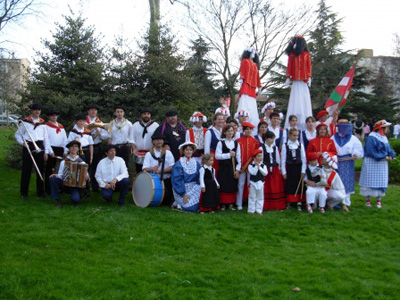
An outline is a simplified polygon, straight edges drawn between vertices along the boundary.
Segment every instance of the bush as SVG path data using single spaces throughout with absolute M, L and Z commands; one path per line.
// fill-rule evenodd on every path
M 392 148 L 396 153 L 396 155 L 400 155 L 400 139 L 390 138 L 392 139 L 389 139 L 390 144 Z
M 6 164 L 8 167 L 17 169 L 22 170 L 22 148 L 16 141 L 14 135 L 10 135 L 6 137 L 10 142 L 9 141 L 9 146 L 6 146 L 6 153 L 5 160 Z
M 389 161 L 389 182 L 392 184 L 400 184 L 400 155 L 397 155 L 395 160 Z M 397 153 L 399 153 L 398 151 Z

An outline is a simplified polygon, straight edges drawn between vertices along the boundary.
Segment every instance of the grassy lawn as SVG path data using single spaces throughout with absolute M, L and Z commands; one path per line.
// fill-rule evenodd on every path
M 399 299 L 400 284 L 400 186 L 390 186 L 381 210 L 365 207 L 363 198 L 357 194 L 352 197 L 351 213 L 328 211 L 324 216 L 317 212 L 311 215 L 295 211 L 267 212 L 261 217 L 240 212 L 223 212 L 213 215 L 191 214 L 176 212 L 164 207 L 142 209 L 133 205 L 131 193 L 126 207 L 118 208 L 115 202 L 107 205 L 98 195 L 84 200 L 80 206 L 74 208 L 67 198 L 63 198 L 64 206 L 58 211 L 50 198 L 44 200 L 35 197 L 33 182 L 28 202 L 20 199 L 19 192 L 20 172 L 4 166 L 5 145 L 9 143 L 5 136 L 14 130 L 0 127 L 0 182 L 2 194 L 0 202 L 0 299 Z M 292 291 L 295 287 L 301 288 L 300 292 Z

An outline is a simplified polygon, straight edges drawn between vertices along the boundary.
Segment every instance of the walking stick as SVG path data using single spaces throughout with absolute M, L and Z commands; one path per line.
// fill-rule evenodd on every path
M 303 181 L 303 177 L 302 179 L 301 177 L 299 182 L 294 196 L 297 196 L 298 190 L 302 181 Z

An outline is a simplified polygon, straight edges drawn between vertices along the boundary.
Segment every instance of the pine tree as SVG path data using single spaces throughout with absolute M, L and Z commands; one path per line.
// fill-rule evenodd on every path
M 77 16 L 70 10 L 71 16 L 64 16 L 64 20 L 65 24 L 56 23 L 57 28 L 51 40 L 42 40 L 47 52 L 37 52 L 38 57 L 35 61 L 37 67 L 33 72 L 32 79 L 27 88 L 27 92 L 22 96 L 26 102 L 36 101 L 43 104 L 45 108 L 56 108 L 61 111 L 60 119 L 65 122 L 70 123 L 74 115 L 84 113 L 87 103 L 93 103 L 104 104 L 103 78 L 104 76 L 103 49 L 100 45 L 100 39 L 96 37 L 94 28 L 85 24 L 85 19 L 80 15 Z

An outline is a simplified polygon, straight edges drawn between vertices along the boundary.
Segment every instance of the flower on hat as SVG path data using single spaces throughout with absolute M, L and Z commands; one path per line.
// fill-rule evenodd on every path
M 230 115 L 230 114 L 229 110 L 224 107 L 220 107 L 216 109 L 215 114 L 220 113 L 227 117 L 231 116 Z
M 198 122 L 200 121 L 199 118 L 202 117 L 204 122 L 207 122 L 207 117 L 203 114 L 200 112 L 194 112 L 190 118 L 190 121 L 194 123 L 194 122 Z

